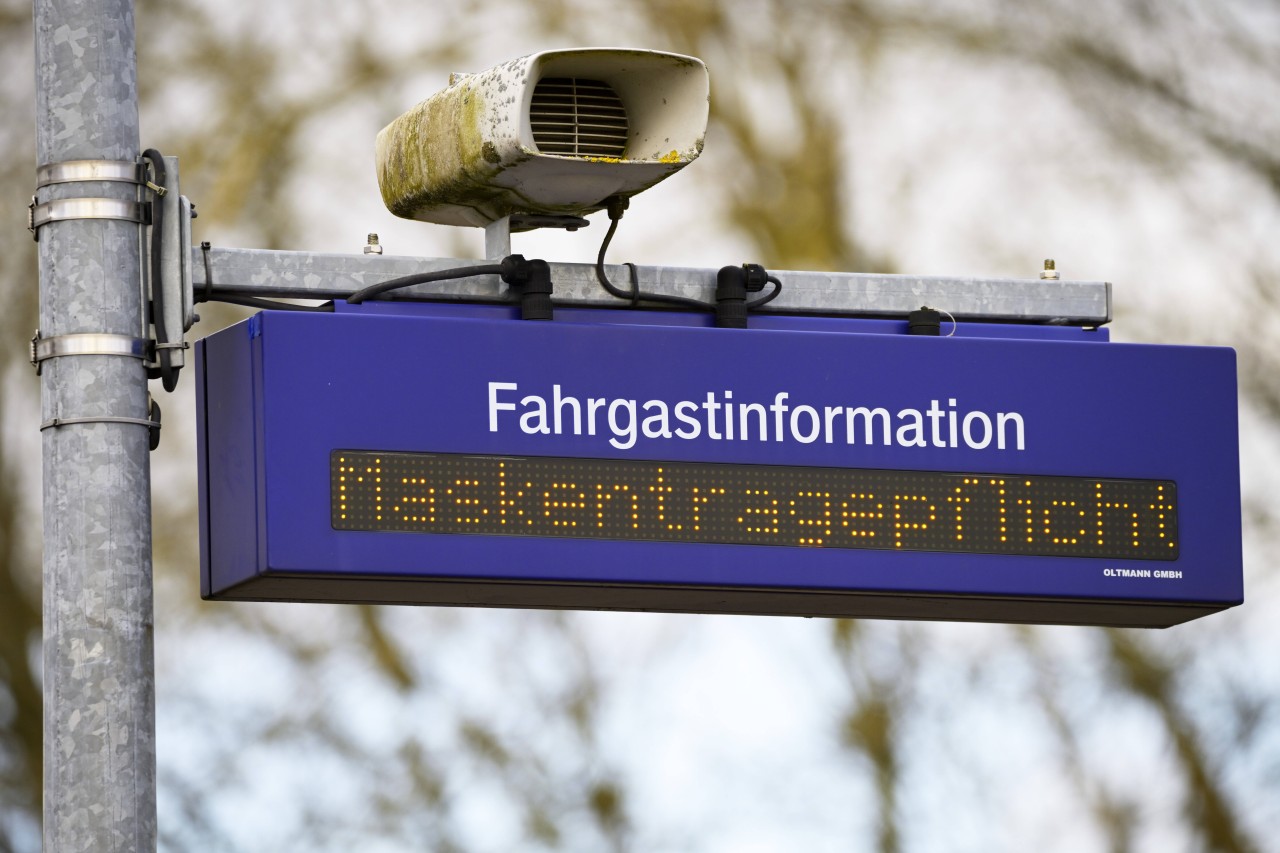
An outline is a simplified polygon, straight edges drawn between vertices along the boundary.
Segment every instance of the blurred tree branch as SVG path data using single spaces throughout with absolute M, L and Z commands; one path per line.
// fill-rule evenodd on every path
M 1108 629 L 1106 636 L 1116 679 L 1121 687 L 1147 702 L 1159 716 L 1174 746 L 1187 788 L 1184 812 L 1207 850 L 1244 853 L 1258 849 L 1241 826 L 1218 779 L 1219 775 L 1210 763 L 1202 736 L 1180 708 L 1177 698 L 1177 669 L 1157 656 L 1135 632 Z
M 859 147 L 878 116 L 867 95 L 885 86 L 891 58 L 908 49 L 952 58 L 951 71 L 996 65 L 1012 76 L 1041 75 L 1077 108 L 1079 121 L 1109 138 L 1115 158 L 1198 201 L 1191 166 L 1206 160 L 1247 176 L 1280 205 L 1280 64 L 1274 4 L 1012 2 L 966 3 L 654 0 L 609 8 L 568 0 L 532 5 L 491 1 L 434 3 L 420 37 L 396 41 L 396 4 L 287 3 L 275 8 L 145 0 L 138 5 L 140 70 L 148 143 L 182 156 L 184 189 L 200 203 L 200 226 L 245 235 L 260 247 L 289 247 L 306 221 L 294 191 L 320 119 L 366 102 L 398 114 L 408 80 L 449 66 L 468 67 L 494 39 L 493 20 L 580 42 L 639 40 L 706 58 L 712 63 L 711 143 L 731 152 L 721 173 L 703 182 L 706 228 L 729 227 L 744 237 L 768 266 L 891 271 L 909 261 L 871 243 L 856 199 Z M 186 607 L 181 617 L 195 630 L 220 630 L 288 656 L 301 686 L 323 685 L 347 658 L 406 707 L 429 707 L 430 724 L 405 727 L 381 753 L 355 738 L 318 698 L 262 721 L 249 712 L 226 723 L 235 732 L 196 776 L 162 762 L 163 786 L 180 826 L 162 826 L 167 849 L 235 849 L 210 803 L 211 792 L 252 784 L 253 748 L 277 750 L 278 763 L 324 755 L 343 765 L 371 811 L 347 824 L 308 801 L 306 842 L 320 849 L 329 836 L 365 832 L 442 852 L 468 848 L 455 813 L 473 785 L 495 783 L 494 801 L 520 813 L 526 840 L 541 846 L 628 849 L 639 832 L 626 773 L 614 766 L 599 733 L 607 684 L 572 619 L 558 615 L 512 617 L 516 633 L 502 649 L 483 649 L 489 664 L 542 644 L 563 666 L 553 677 L 521 667 L 497 677 L 525 706 L 522 713 L 454 703 L 417 650 L 424 625 L 456 640 L 462 634 L 439 613 L 417 619 L 411 632 L 385 608 L 349 608 L 331 617 L 332 634 L 305 636 L 294 621 L 260 609 Z M 900 810 L 911 797 L 908 744 L 924 700 L 914 689 L 921 661 L 939 642 L 923 627 L 835 622 L 832 659 L 845 693 L 834 737 L 870 781 L 875 803 L 875 845 L 886 852 L 914 846 Z M 42 709 L 30 650 L 39 637 L 38 568 L 24 470 L 28 446 L 7 438 L 0 448 L 0 680 L 17 708 L 11 721 L 0 721 L 0 814 L 39 814 Z M 1219 760 L 1188 712 L 1193 677 L 1175 666 L 1176 654 L 1124 632 L 1099 633 L 1114 678 L 1109 699 L 1139 703 L 1156 713 L 1187 796 L 1177 829 L 1208 850 L 1252 850 L 1258 846 L 1242 822 L 1241 795 L 1223 781 Z M 1280 333 L 1274 240 L 1258 236 L 1232 264 L 1229 321 L 1215 327 L 1240 348 L 1241 391 L 1269 420 L 1271 443 L 1280 424 Z M 1059 683 L 1052 667 L 1067 654 L 1033 629 L 1014 633 L 1038 667 L 1033 703 L 1062 752 L 1062 766 L 1114 851 L 1143 843 L 1140 795 L 1115 792 L 1097 778 L 1069 703 L 1072 685 Z M 7 300 L 0 331 L 10 344 L 27 340 L 35 326 L 35 267 L 29 234 L 16 227 L 0 232 L 0 272 Z M 0 42 L 9 74 L 0 90 L 6 116 L 30 115 L 30 9 L 11 0 L 0 6 Z M 0 179 L 17 223 L 33 177 L 31 128 L 16 119 L 0 127 Z M 5 415 L 35 407 L 36 386 L 18 345 L 0 347 Z M 158 570 L 190 569 L 178 532 L 193 527 L 185 512 L 158 505 Z M 1240 731 L 1277 725 L 1262 685 L 1240 685 Z M 1274 542 L 1280 527 L 1275 503 L 1255 497 L 1246 507 L 1255 542 Z M 241 315 L 205 305 L 202 334 Z M 947 80 L 939 79 L 936 98 L 947 99 Z M 208 711 L 193 694 L 191 716 Z

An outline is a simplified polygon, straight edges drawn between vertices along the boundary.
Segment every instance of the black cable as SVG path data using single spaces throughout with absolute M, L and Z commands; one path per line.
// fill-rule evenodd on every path
M 714 311 L 715 306 L 696 299 L 673 295 L 640 292 L 636 286 L 633 267 L 633 288 L 630 294 L 609 282 L 604 266 L 604 258 L 627 204 L 625 199 L 613 197 L 607 205 L 607 211 L 611 222 L 599 250 L 595 269 L 597 278 L 602 287 L 612 296 L 632 302 L 633 306 L 639 301 L 678 305 L 684 307 L 692 307 L 702 311 Z
M 207 302 L 219 302 L 233 304 L 242 306 L 276 310 L 332 313 L 335 309 L 333 303 L 329 302 L 319 305 L 303 305 L 249 296 L 218 295 L 200 301 Z
M 639 290 L 633 285 L 632 293 L 628 294 L 615 286 L 609 281 L 604 271 L 604 258 L 610 243 L 617 229 L 621 216 L 615 218 L 611 213 L 609 227 L 599 249 L 596 266 L 596 275 L 599 282 L 606 291 L 617 298 L 630 300 L 634 303 L 639 299 Z
M 356 291 L 346 298 L 347 304 L 356 304 L 387 291 L 424 283 L 451 280 L 479 275 L 502 274 L 504 270 L 501 264 L 486 264 L 410 275 L 374 284 Z
M 209 253 L 211 249 L 211 242 L 202 240 L 201 245 L 202 255 L 205 273 L 205 279 L 203 291 L 201 298 L 193 298 L 193 302 L 207 302 L 211 300 L 212 296 L 212 278 Z
M 156 330 L 157 342 L 163 344 L 174 343 L 169 337 L 165 324 L 164 289 L 162 278 L 162 247 L 164 231 L 164 187 L 168 176 L 162 154 L 152 147 L 142 153 L 143 158 L 150 162 L 155 185 L 162 189 L 155 191 L 152 199 L 151 234 L 150 248 L 151 254 L 151 280 L 152 322 Z M 178 381 L 178 371 L 173 367 L 171 351 L 167 349 L 157 349 L 156 356 L 163 387 L 168 392 L 174 391 Z
M 317 306 L 300 305 L 248 296 L 213 295 L 212 275 L 209 254 L 211 243 L 204 240 L 201 245 L 205 274 L 203 292 L 194 298 L 195 303 L 220 302 L 244 306 L 275 310 L 322 312 L 331 312 L 335 310 L 331 301 Z
M 502 274 L 505 268 L 499 264 L 491 264 L 414 274 L 377 283 L 354 292 L 344 300 L 349 304 L 358 304 L 372 297 L 387 291 L 419 284 L 489 274 Z M 212 277 L 209 256 L 210 245 L 202 242 L 206 279 L 203 293 L 197 298 L 196 302 L 219 302 L 266 309 L 319 312 L 331 312 L 335 310 L 331 301 L 317 306 L 301 305 L 249 296 L 212 295 Z
M 775 286 L 770 293 L 763 297 L 754 301 L 746 303 L 745 307 L 749 310 L 762 306 L 772 301 L 780 294 L 782 287 L 781 281 L 775 276 L 769 275 L 766 280 Z

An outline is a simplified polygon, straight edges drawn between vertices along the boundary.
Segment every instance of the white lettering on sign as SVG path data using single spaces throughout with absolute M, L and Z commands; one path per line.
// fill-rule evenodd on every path
M 1179 570 L 1156 570 L 1140 569 L 1108 568 L 1103 570 L 1104 577 L 1127 578 L 1138 578 L 1147 579 L 1151 578 L 1168 579 L 1183 579 L 1183 572 Z
M 609 435 L 608 442 L 620 451 L 633 448 L 640 439 L 694 439 L 704 435 L 710 440 L 842 444 L 851 445 L 1018 450 L 1026 450 L 1026 423 L 1019 412 L 963 411 L 956 398 L 932 399 L 924 409 L 906 408 L 894 412 L 882 407 L 852 406 L 817 406 L 794 402 L 787 391 L 777 392 L 771 402 L 736 402 L 731 391 L 708 391 L 704 399 L 678 401 L 595 398 L 582 399 L 565 393 L 559 383 L 552 386 L 550 395 L 521 394 L 517 383 L 490 381 L 487 395 L 489 432 L 517 429 L 526 434 Z

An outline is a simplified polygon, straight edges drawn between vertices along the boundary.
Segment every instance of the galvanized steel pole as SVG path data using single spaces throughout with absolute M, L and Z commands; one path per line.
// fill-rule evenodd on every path
M 48 358 L 41 362 L 44 501 L 44 850 L 147 851 L 156 848 L 153 624 L 147 386 L 143 362 L 119 342 L 143 338 L 138 223 L 92 216 L 137 199 L 137 186 L 126 181 L 78 181 L 51 184 L 39 190 L 39 202 L 82 197 L 104 201 L 63 209 L 66 216 L 39 228 L 40 332 Z M 82 160 L 136 161 L 139 151 L 133 0 L 34 0 L 38 166 Z M 65 335 L 96 334 L 113 346 L 58 346 Z

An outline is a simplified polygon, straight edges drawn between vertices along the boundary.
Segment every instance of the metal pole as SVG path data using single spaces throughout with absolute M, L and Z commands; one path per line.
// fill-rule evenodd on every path
M 41 363 L 44 500 L 44 850 L 147 851 L 156 848 L 153 624 L 147 386 L 143 363 L 119 342 L 144 337 L 139 279 L 139 225 L 118 219 L 64 218 L 39 228 L 40 332 L 50 356 Z M 80 160 L 135 161 L 139 153 L 133 0 L 34 0 L 38 165 Z M 40 202 L 66 198 L 136 201 L 136 185 L 118 181 L 55 183 L 40 190 Z M 61 335 L 102 334 L 113 346 L 61 348 Z

